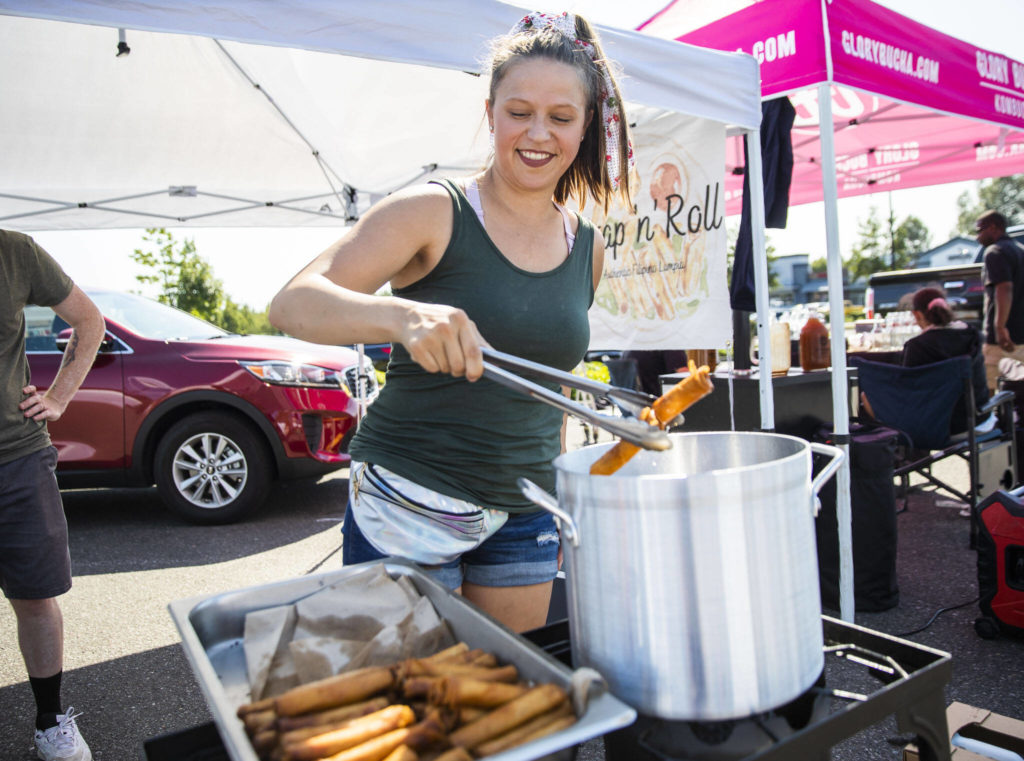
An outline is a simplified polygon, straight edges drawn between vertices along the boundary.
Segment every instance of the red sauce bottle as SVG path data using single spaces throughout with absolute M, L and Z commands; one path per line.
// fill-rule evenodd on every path
M 801 330 L 799 344 L 799 353 L 801 368 L 806 372 L 819 369 L 827 369 L 830 364 L 830 343 L 828 330 L 817 315 L 811 315 Z

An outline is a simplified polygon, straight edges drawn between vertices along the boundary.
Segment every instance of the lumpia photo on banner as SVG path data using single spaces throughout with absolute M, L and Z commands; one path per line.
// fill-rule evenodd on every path
M 725 129 L 723 124 L 680 114 L 637 109 L 631 111 L 636 172 L 632 179 L 633 211 L 620 205 L 586 210 L 605 240 L 606 250 L 603 277 L 590 312 L 591 346 L 596 349 L 712 349 L 724 347 L 731 336 L 731 318 L 727 282 L 724 182 L 725 152 Z

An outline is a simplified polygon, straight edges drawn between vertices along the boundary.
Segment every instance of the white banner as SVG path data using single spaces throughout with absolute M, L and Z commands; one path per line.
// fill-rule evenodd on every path
M 723 348 L 731 338 L 732 324 L 727 282 L 724 185 L 725 129 L 722 124 L 680 114 L 669 114 L 646 109 L 632 110 L 634 150 L 638 177 L 634 177 L 634 213 L 620 206 L 587 211 L 605 240 L 606 251 L 603 277 L 590 312 L 591 348 L 600 350 L 653 349 L 670 350 Z

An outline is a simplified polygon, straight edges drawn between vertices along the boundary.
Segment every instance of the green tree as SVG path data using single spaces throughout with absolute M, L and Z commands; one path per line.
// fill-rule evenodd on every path
M 280 334 L 271 324 L 267 316 L 267 310 L 257 311 L 248 306 L 236 303 L 230 297 L 226 297 L 223 309 L 216 324 L 232 333 L 245 334 Z
M 1016 174 L 1011 176 L 982 180 L 978 182 L 976 198 L 969 190 L 962 193 L 957 200 L 958 214 L 957 227 L 951 234 L 973 237 L 975 220 L 986 210 L 997 210 L 1006 217 L 1008 225 L 1020 224 L 1024 223 L 1024 174 Z
M 147 274 L 137 274 L 136 279 L 141 283 L 158 285 L 160 289 L 157 300 L 214 323 L 221 313 L 224 296 L 222 282 L 215 278 L 211 266 L 197 254 L 193 239 L 186 239 L 179 243 L 165 228 L 148 228 L 142 239 L 149 247 L 135 249 L 131 256 L 134 261 L 151 271 Z
M 877 208 L 872 206 L 866 219 L 858 220 L 858 239 L 852 247 L 850 256 L 847 261 L 847 268 L 852 279 L 866 278 L 871 274 L 877 271 L 894 268 L 889 266 L 889 237 Z
M 236 302 L 225 293 L 222 281 L 215 277 L 211 265 L 197 254 L 193 239 L 176 240 L 165 228 L 148 228 L 143 238 L 146 246 L 134 250 L 130 257 L 147 271 L 135 276 L 139 283 L 157 285 L 160 289 L 157 299 L 161 302 L 193 314 L 233 333 L 248 334 L 280 334 L 268 321 L 266 308 L 261 312 Z
M 929 230 L 920 218 L 912 215 L 907 217 L 895 228 L 893 235 L 892 246 L 898 260 L 906 262 L 903 266 L 909 266 L 918 255 L 931 247 L 931 235 Z
M 908 216 L 896 226 L 894 218 L 882 221 L 876 207 L 871 207 L 867 219 L 858 221 L 858 239 L 853 246 L 846 267 L 852 280 L 866 278 L 875 272 L 910 267 L 917 255 L 929 247 L 930 233 L 922 221 L 914 216 Z

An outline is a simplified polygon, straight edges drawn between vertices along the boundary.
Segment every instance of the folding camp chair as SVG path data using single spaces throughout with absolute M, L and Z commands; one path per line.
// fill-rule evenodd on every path
M 911 473 L 917 473 L 932 485 L 968 504 L 971 510 L 971 542 L 973 546 L 976 529 L 976 507 L 982 499 L 998 489 L 1010 489 L 1018 483 L 1013 415 L 1014 393 L 1001 390 L 980 409 L 975 408 L 971 357 L 964 356 L 912 368 L 851 357 L 851 365 L 857 368 L 859 389 L 867 398 L 875 421 L 900 431 L 904 439 L 894 472 L 901 480 L 905 508 Z M 965 492 L 938 478 L 932 471 L 932 464 L 953 456 L 967 460 L 969 473 L 969 490 Z M 994 427 L 982 433 L 977 430 L 978 421 L 985 421 L 992 412 L 997 415 Z M 963 430 L 953 430 L 955 419 L 959 417 Z

